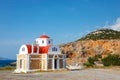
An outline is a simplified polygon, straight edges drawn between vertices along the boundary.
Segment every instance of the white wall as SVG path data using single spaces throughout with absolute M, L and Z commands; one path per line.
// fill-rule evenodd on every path
M 52 45 L 53 41 L 52 43 L 52 39 L 46 38 L 38 38 L 35 40 L 36 44 L 38 44 L 40 46 L 45 46 Z M 44 43 L 41 42 L 44 41 Z M 50 40 L 50 45 L 49 43 Z
M 61 54 L 61 52 L 59 46 L 55 45 L 51 46 L 48 52 L 48 54 Z M 55 49 L 56 47 L 57 51 Z
M 19 50 L 19 54 L 28 54 L 28 50 L 26 45 L 22 45 Z M 24 48 L 24 49 L 23 50 L 23 48 Z

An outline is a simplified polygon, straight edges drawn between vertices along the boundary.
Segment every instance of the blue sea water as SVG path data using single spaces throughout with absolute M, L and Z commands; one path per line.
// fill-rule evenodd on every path
M 0 60 L 0 67 L 3 67 L 11 63 L 17 61 L 15 60 Z

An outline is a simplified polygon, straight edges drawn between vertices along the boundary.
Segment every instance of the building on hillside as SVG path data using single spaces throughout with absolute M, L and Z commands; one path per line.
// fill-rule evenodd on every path
M 61 53 L 61 52 L 58 46 L 54 45 L 53 44 L 53 40 L 49 37 L 47 35 L 43 35 L 41 36 L 35 40 L 35 43 L 30 45 L 31 44 L 25 44 L 20 47 L 19 54 L 17 54 L 17 64 L 15 72 L 18 73 L 23 72 L 27 73 L 28 72 L 34 71 L 45 70 L 45 71 L 52 70 L 58 70 L 65 69 L 66 67 L 66 55 Z

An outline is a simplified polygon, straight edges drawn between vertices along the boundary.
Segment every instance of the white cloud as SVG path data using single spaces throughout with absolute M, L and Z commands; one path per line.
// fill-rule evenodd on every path
M 110 28 L 116 30 L 120 31 L 120 18 L 118 18 L 115 23 L 116 24 L 111 25 Z
M 118 18 L 114 24 L 110 25 L 109 26 L 107 21 L 106 25 L 102 28 L 111 28 L 111 29 L 120 31 L 120 18 Z

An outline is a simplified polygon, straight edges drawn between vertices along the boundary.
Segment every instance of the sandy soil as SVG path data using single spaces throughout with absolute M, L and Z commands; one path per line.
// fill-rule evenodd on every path
M 5 71 L 0 71 L 0 80 L 120 80 L 120 69 L 84 69 L 86 70 L 72 71 L 56 72 L 39 72 L 35 73 L 21 74 L 16 74 L 12 73 L 13 71 L 11 70 L 7 71 L 3 70 Z

